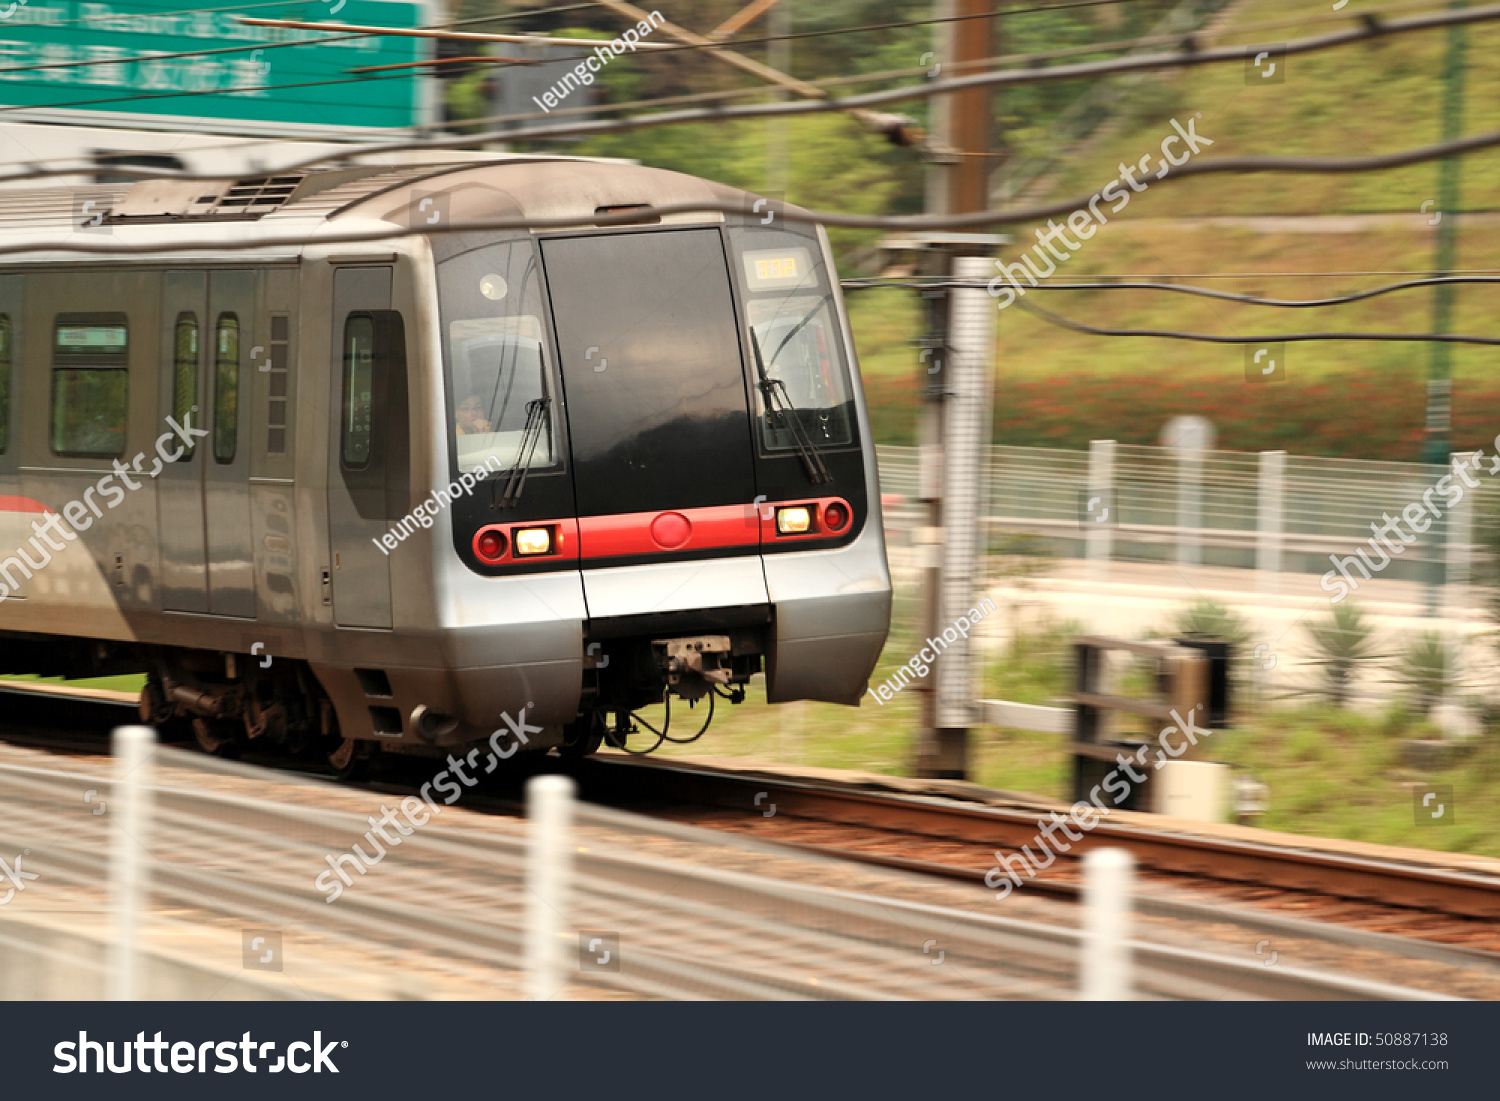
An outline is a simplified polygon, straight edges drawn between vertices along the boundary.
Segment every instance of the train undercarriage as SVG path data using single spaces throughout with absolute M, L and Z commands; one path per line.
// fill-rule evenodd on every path
M 139 706 L 140 722 L 156 727 L 166 741 L 192 741 L 207 754 L 230 757 L 252 748 L 296 758 L 323 758 L 340 778 L 354 778 L 381 752 L 442 756 L 456 747 L 345 738 L 334 705 L 306 662 L 225 652 L 36 635 L 10 636 L 0 642 L 0 668 L 71 679 L 145 675 Z M 667 745 L 694 742 L 708 730 L 720 703 L 743 703 L 748 682 L 762 667 L 763 633 L 755 629 L 731 628 L 721 633 L 663 639 L 642 637 L 590 644 L 577 715 L 553 742 L 564 759 L 584 758 L 606 745 L 643 756 Z M 664 704 L 661 720 L 647 720 L 639 710 Z

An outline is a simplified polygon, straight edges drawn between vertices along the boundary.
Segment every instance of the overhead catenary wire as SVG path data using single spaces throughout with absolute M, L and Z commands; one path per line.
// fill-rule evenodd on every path
M 1049 281 L 1023 288 L 1028 292 L 1034 290 L 1149 290 L 1164 291 L 1267 307 L 1300 309 L 1342 305 L 1377 297 L 1407 289 L 1456 284 L 1500 284 L 1500 275 L 1463 275 L 1438 276 L 1409 280 L 1342 295 L 1313 299 L 1279 299 L 1227 292 L 1181 284 L 1136 280 L 1116 281 L 1062 282 Z M 988 282 L 969 280 L 916 280 L 852 279 L 841 281 L 844 290 L 858 290 L 894 287 L 915 289 L 986 288 L 1003 277 Z
M 348 41 L 353 39 L 377 37 L 372 31 L 360 30 L 351 33 L 329 33 L 323 37 L 279 42 L 268 42 L 167 53 L 153 53 L 134 56 L 13 66 L 0 66 L 0 76 L 22 73 L 67 69 L 84 69 L 101 66 L 123 65 L 245 52 L 275 50 Z M 533 12 L 485 16 L 436 24 L 429 28 L 418 28 L 441 38 L 452 28 L 467 25 L 508 21 L 543 14 L 598 7 L 592 2 L 565 5 Z M 134 18 L 132 14 L 115 12 L 105 16 L 92 16 L 41 24 L 48 27 L 69 23 L 108 19 L 114 20 Z M 246 10 L 244 6 L 231 8 L 189 9 L 165 13 L 150 13 L 153 17 Z M 227 92 L 215 89 L 190 93 L 197 95 L 221 95 Z M 250 5 L 256 7 L 285 6 L 285 0 L 276 0 L 272 3 Z M 321 27 L 338 28 L 334 24 L 307 23 L 309 30 Z M 359 83 L 355 80 L 342 80 L 337 83 Z
M 1500 3 L 1476 8 L 1451 10 L 1386 22 L 1370 17 L 1357 29 L 1279 43 L 1146 55 L 1070 65 L 1025 69 L 1008 69 L 851 96 L 741 105 L 736 107 L 654 113 L 610 120 L 577 122 L 515 130 L 490 130 L 455 136 L 366 144 L 330 158 L 326 153 L 272 170 L 281 174 L 303 167 L 365 155 L 464 147 L 498 141 L 515 141 L 624 132 L 653 126 L 857 110 L 960 92 L 979 87 L 996 87 L 1241 60 L 1251 52 L 1270 48 L 1284 55 L 1307 53 L 1371 40 L 1376 37 L 1500 19 Z M 181 173 L 155 172 L 140 165 L 120 168 L 143 179 L 155 175 L 190 178 Z M 942 228 L 961 228 L 962 224 L 984 225 L 987 212 L 966 216 L 978 220 Z M 92 101 L 126 103 L 133 99 L 155 98 L 151 94 Z M 1175 176 L 1203 170 L 1190 163 L 1174 171 Z M 79 104 L 29 104 L 27 111 Z M 1076 209 L 1077 202 L 1053 205 L 1049 212 Z M 0 177 L 0 181 L 39 176 L 33 172 Z M 77 174 L 73 172 L 50 171 L 50 175 Z
M 602 45 L 604 41 L 540 35 L 491 35 L 454 30 L 462 26 L 506 21 L 574 10 L 600 8 L 597 0 L 528 12 L 486 16 L 446 22 L 418 28 L 389 28 L 318 21 L 247 18 L 236 19 L 240 24 L 254 28 L 320 30 L 328 32 L 324 37 L 295 41 L 271 42 L 115 58 L 81 60 L 0 67 L 0 76 L 21 73 L 120 65 L 317 45 L 369 37 L 404 36 L 513 44 Z M 638 48 L 657 52 L 694 51 L 723 47 L 760 44 L 787 39 L 858 33 L 884 29 L 918 26 L 975 18 L 990 18 L 1075 7 L 1134 2 L 1130 0 L 1079 0 L 1069 3 L 987 13 L 982 17 L 964 16 L 883 24 L 869 24 L 752 39 L 723 39 L 710 45 L 638 43 Z M 231 8 L 188 9 L 151 15 L 187 15 L 245 11 L 245 5 Z M 117 13 L 51 22 L 44 26 L 109 19 L 129 19 L 132 15 Z M 478 63 L 513 64 L 523 63 L 511 58 L 476 58 L 467 60 Z M 547 59 L 552 62 L 586 59 L 589 53 Z M 286 0 L 250 5 L 251 8 L 284 7 Z M 764 94 L 764 88 L 734 90 L 742 94 Z M 226 94 L 218 89 L 191 93 L 202 95 Z M 356 73 L 370 70 L 349 70 Z
M 1188 162 L 1154 183 L 1159 187 L 1171 181 L 1197 174 L 1230 172 L 1243 173 L 1342 174 L 1387 169 L 1472 153 L 1500 146 L 1500 130 L 1388 154 L 1349 158 L 1227 157 Z M 956 215 L 866 215 L 785 207 L 777 213 L 784 221 L 856 229 L 874 229 L 915 232 L 1023 223 L 1087 205 L 1087 197 L 1060 203 Z M 397 228 L 362 234 L 325 236 L 318 239 L 346 243 L 392 239 L 419 233 L 486 230 L 568 228 L 577 224 L 576 216 L 544 219 L 508 218 L 420 228 Z M 112 247 L 60 241 L 48 245 L 2 246 L 0 252 L 48 248 L 69 251 L 145 251 L 165 247 L 178 249 L 270 246 L 268 242 L 199 241 L 187 244 Z M 715 199 L 653 206 L 655 216 L 704 213 L 744 214 L 742 205 Z M 223 180 L 223 174 L 204 174 L 121 165 L 118 172 L 142 178 L 181 180 Z M 91 163 L 85 167 L 46 169 L 0 176 L 1 183 L 94 171 L 98 166 Z M 639 211 L 600 215 L 592 221 L 599 226 L 638 224 Z M 282 174 L 343 159 L 323 154 L 267 174 Z M 476 168 L 504 162 L 504 157 L 491 161 L 475 161 L 449 168 Z M 295 238 L 276 243 L 297 244 Z M 443 168 L 433 165 L 434 175 Z
M 951 16 L 896 22 L 862 24 L 751 38 L 725 37 L 702 43 L 657 44 L 641 42 L 636 45 L 659 53 L 723 49 L 821 37 L 840 36 L 985 19 L 993 19 L 1065 9 L 1131 3 L 1137 0 L 1070 0 L 1070 2 L 1022 8 L 1006 8 L 974 15 Z M 368 36 L 450 37 L 463 40 L 508 43 L 531 41 L 565 45 L 601 44 L 581 39 L 553 38 L 542 36 L 489 36 L 481 34 L 451 34 L 439 28 L 385 28 L 363 25 L 249 17 L 237 20 L 247 26 L 272 28 L 309 29 L 323 28 Z M 586 54 L 550 59 L 554 61 L 580 60 L 590 56 Z
M 1360 331 L 1297 332 L 1291 333 L 1247 335 L 1224 335 L 1164 329 L 1115 329 L 1088 325 L 1052 312 L 1025 299 L 1018 298 L 1015 303 L 1026 311 L 1054 325 L 1089 335 L 1116 337 L 1146 337 L 1223 344 L 1255 345 L 1318 341 L 1403 342 L 1432 342 L 1492 346 L 1500 346 L 1500 338 L 1446 333 L 1387 333 Z
M 787 116 L 867 109 L 983 88 L 1001 88 L 1026 84 L 1091 78 L 1106 75 L 1241 61 L 1259 51 L 1272 51 L 1287 57 L 1373 40 L 1378 37 L 1500 19 L 1500 4 L 1474 8 L 1450 10 L 1386 22 L 1371 17 L 1354 29 L 1277 43 L 1198 50 L 1189 37 L 1182 51 L 1168 54 L 1151 54 L 1039 68 L 1006 69 L 849 96 L 741 105 L 727 108 L 667 112 L 592 122 L 578 122 L 508 131 L 486 131 L 440 142 L 455 145 L 501 140 L 514 141 L 618 132 L 661 125 Z
M 608 113 L 635 109 L 765 96 L 767 88 L 756 86 L 612 103 L 597 103 L 586 106 L 507 115 L 483 116 L 461 120 L 467 126 L 530 121 L 574 115 Z M 989 58 L 947 63 L 948 73 L 982 70 L 1015 62 L 1035 63 L 1047 60 L 1181 42 L 1190 38 L 1197 42 L 1206 36 L 1200 30 L 1083 44 L 1059 49 L 999 55 Z M 931 69 L 922 66 L 801 81 L 822 89 L 881 82 L 916 76 L 930 77 Z M 1219 32 L 1215 37 L 1313 23 L 1340 21 L 1356 16 L 1336 14 L 1259 22 Z M 1361 17 L 1378 16 L 1394 11 L 1435 10 L 1425 6 L 1407 3 L 1362 10 Z M 414 130 L 439 130 L 451 128 L 450 122 L 418 125 Z M 775 41 L 776 37 L 753 40 L 725 40 L 724 45 Z M 999 14 L 1019 14 L 1048 8 L 1008 9 Z M 674 48 L 705 49 L 709 47 L 693 45 Z M 500 58 L 482 60 L 499 64 Z

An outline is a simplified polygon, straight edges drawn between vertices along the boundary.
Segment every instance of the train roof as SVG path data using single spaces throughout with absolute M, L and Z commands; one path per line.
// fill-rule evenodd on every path
M 201 180 L 151 179 L 81 188 L 53 188 L 0 191 L 0 265 L 68 257 L 76 260 L 126 249 L 137 256 L 160 252 L 191 260 L 196 253 L 171 252 L 174 243 L 202 242 L 202 257 L 226 258 L 213 248 L 234 245 L 250 254 L 264 249 L 291 257 L 323 236 L 370 232 L 420 224 L 416 211 L 424 197 L 442 195 L 447 217 L 456 223 L 509 218 L 564 219 L 576 225 L 593 225 L 600 210 L 700 201 L 740 202 L 747 192 L 677 172 L 610 160 L 549 156 L 509 155 L 483 162 L 465 161 L 308 170 L 241 179 Z M 666 222 L 718 222 L 721 214 L 704 213 L 665 217 Z M 65 242 L 68 252 L 52 247 Z

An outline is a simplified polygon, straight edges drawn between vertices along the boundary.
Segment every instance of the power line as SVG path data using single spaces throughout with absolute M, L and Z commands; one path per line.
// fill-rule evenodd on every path
M 44 65 L 13 65 L 0 68 L 0 77 L 17 72 L 44 72 L 50 69 L 87 69 L 102 65 L 128 65 L 187 57 L 211 57 L 215 54 L 231 54 L 259 49 L 292 49 L 298 46 L 315 46 L 330 42 L 347 42 L 358 37 L 378 37 L 371 30 L 348 34 L 334 34 L 291 42 L 264 42 L 240 46 L 216 46 L 206 49 L 187 49 L 169 54 L 140 54 L 135 57 L 92 58 L 86 62 L 49 62 Z M 478 23 L 499 23 L 558 12 L 569 12 L 585 7 L 598 7 L 592 1 L 506 15 L 486 15 L 470 20 L 457 20 L 419 29 L 437 32 Z M 171 12 L 151 12 L 151 19 L 165 15 L 185 15 L 246 10 L 245 4 L 232 7 L 202 7 Z M 37 24 L 33 26 L 52 27 L 70 23 L 86 23 L 91 20 L 129 20 L 130 16 L 115 12 L 110 15 L 87 15 L 76 20 L 59 20 L 55 23 Z M 285 0 L 274 1 L 248 7 L 285 7 Z M 226 95 L 214 90 L 192 94 L 208 96 Z M 332 26 L 334 24 L 305 24 L 309 27 Z M 246 27 L 261 25 L 240 20 Z M 340 81 L 351 85 L 358 81 Z
M 1340 159 L 1256 158 L 1224 158 L 1225 162 L 1249 161 L 1255 166 L 1241 171 L 1333 173 L 1379 169 L 1428 161 L 1500 146 L 1500 130 L 1385 156 Z M 785 222 L 841 228 L 911 231 L 947 229 L 1034 220 L 1031 210 L 991 211 L 960 215 L 861 215 L 787 207 L 776 212 Z M 252 250 L 301 245 L 305 238 L 287 237 L 262 240 L 221 241 L 215 240 L 108 246 L 98 243 L 57 242 L 0 246 L 0 254 L 51 251 L 129 255 L 171 251 L 208 250 Z M 363 243 L 390 240 L 422 233 L 568 229 L 580 225 L 578 214 L 546 218 L 504 218 L 438 226 L 320 235 L 314 239 L 321 243 Z M 651 213 L 662 219 L 681 214 L 746 214 L 745 203 L 707 200 L 653 206 Z M 588 218 L 589 223 L 601 227 L 639 225 L 639 210 Z M 158 170 L 133 170 L 133 174 L 166 179 L 222 180 L 223 175 L 197 175 Z M 493 165 L 502 161 L 433 166 L 430 177 Z M 45 175 L 78 174 L 80 169 L 46 171 Z M 25 179 L 25 174 L 0 178 L 0 182 Z M 1163 183 L 1184 173 L 1181 169 L 1157 183 Z M 266 174 L 283 174 L 296 169 L 282 168 Z
M 363 155 L 464 147 L 490 142 L 629 131 L 652 126 L 850 110 L 984 87 L 1063 79 L 1121 71 L 1140 71 L 1242 59 L 1267 47 L 1254 45 L 1227 49 L 1123 58 L 1111 61 L 1037 69 L 1007 70 L 842 98 L 756 104 L 722 109 L 667 112 L 599 122 L 576 123 L 517 131 L 488 131 L 446 138 L 366 144 L 332 157 L 322 154 L 278 168 L 276 172 L 288 172 L 318 164 L 342 162 Z M 1496 144 L 1494 133 L 1385 157 L 1311 160 L 1269 157 L 1244 157 L 1190 162 L 1173 170 L 1168 179 L 1226 171 L 1352 172 L 1399 166 L 1440 156 L 1464 153 Z M 1365 41 L 1380 35 L 1416 32 L 1459 23 L 1491 21 L 1500 17 L 1500 4 L 1450 11 L 1386 23 L 1368 19 L 1361 29 L 1272 45 L 1284 54 L 1305 53 Z M 902 224 L 902 228 L 955 229 L 1029 221 L 1079 209 L 1093 196 L 1083 197 L 1007 212 L 987 211 Z M 119 171 L 143 178 L 218 179 L 124 166 Z M 77 173 L 56 170 L 0 176 L 0 181 Z M 857 228 L 893 228 L 896 224 L 871 221 L 857 226 L 846 220 L 826 223 Z
M 628 131 L 652 126 L 838 111 L 847 111 L 959 92 L 976 87 L 1012 85 L 1238 60 L 1266 46 L 1248 46 L 1199 51 L 1190 35 L 1185 37 L 1183 53 L 1146 55 L 1066 66 L 1004 70 L 847 97 L 746 105 L 724 109 L 666 112 L 598 122 L 583 122 L 515 131 L 489 131 L 425 141 L 372 145 L 348 155 L 453 147 L 458 148 L 493 141 L 514 141 Z M 1360 28 L 1270 46 L 1284 54 L 1305 53 L 1368 40 L 1377 36 L 1412 32 L 1463 23 L 1488 21 L 1500 17 L 1500 4 L 1478 8 L 1447 11 L 1387 22 L 1367 13 Z M 146 95 L 27 106 L 26 110 L 125 102 L 158 96 Z M 283 86 L 267 86 L 236 91 L 274 90 Z M 177 95 L 226 94 L 217 92 L 169 93 Z M 901 116 L 891 116 L 892 129 L 898 128 Z M 407 79 L 403 74 L 386 79 Z
M 675 96 L 556 109 L 549 112 L 532 112 L 512 115 L 486 116 L 463 120 L 466 126 L 531 121 L 569 115 L 611 113 L 629 109 L 656 107 L 765 96 L 766 88 L 757 86 Z M 979 60 L 948 63 L 949 72 L 981 70 L 1012 62 L 1035 62 L 1060 58 L 1173 43 L 1202 38 L 1202 32 L 1179 32 L 1086 44 L 1047 51 L 1001 55 Z M 916 76 L 926 76 L 930 71 L 923 66 L 804 81 L 807 85 L 825 89 L 856 84 L 876 83 Z M 1317 17 L 1257 22 L 1221 32 L 1221 36 L 1309 23 L 1338 22 L 1355 17 L 1332 14 Z M 1412 10 L 1413 4 L 1390 5 L 1362 12 L 1366 16 L 1377 16 L 1391 11 Z M 422 125 L 416 129 L 444 129 L 448 123 Z M 574 60 L 588 55 L 575 55 Z
M 439 140 L 438 144 L 458 146 L 493 141 L 517 141 L 623 132 L 648 127 L 700 122 L 714 122 L 864 109 L 952 94 L 976 88 L 1012 86 L 1237 61 L 1261 51 L 1273 51 L 1284 56 L 1308 53 L 1372 40 L 1379 37 L 1420 31 L 1464 23 L 1486 22 L 1500 18 L 1500 5 L 1446 11 L 1386 22 L 1369 17 L 1356 29 L 1278 43 L 1199 50 L 1189 37 L 1180 53 L 1143 55 L 1067 65 L 995 71 L 846 97 L 740 105 L 735 107 L 655 113 L 621 119 L 570 123 L 512 131 L 491 131 Z
M 531 12 L 479 17 L 415 28 L 384 28 L 312 21 L 247 18 L 236 21 L 247 27 L 313 30 L 324 29 L 334 32 L 320 38 L 293 42 L 265 42 L 256 44 L 114 58 L 0 67 L 0 75 L 63 69 L 75 69 L 173 59 L 210 56 L 249 51 L 286 48 L 384 36 L 408 36 L 511 43 L 530 42 L 549 44 L 600 44 L 592 40 L 558 38 L 544 35 L 492 36 L 449 32 L 460 26 L 504 21 L 600 6 L 594 2 L 565 5 Z M 1074 2 L 992 12 L 979 17 L 961 16 L 830 29 L 751 39 L 726 39 L 710 45 L 641 43 L 641 48 L 660 53 L 768 43 L 782 40 L 868 32 L 876 30 L 921 26 L 979 18 L 991 18 L 1071 8 L 1135 2 L 1131 0 L 1074 0 Z M 230 8 L 188 9 L 151 16 L 207 14 L 247 10 L 243 4 Z M 49 26 L 95 20 L 113 20 L 132 17 L 115 13 L 45 24 Z M 587 59 L 589 53 L 547 59 L 552 62 Z M 253 8 L 285 6 L 285 0 L 249 5 Z M 475 61 L 515 62 L 511 59 L 471 59 Z M 750 94 L 764 94 L 764 89 L 749 89 Z M 219 90 L 194 94 L 223 94 Z
M 1287 308 L 1313 308 L 1346 304 L 1381 296 L 1401 290 L 1442 285 L 1469 284 L 1500 284 L 1500 275 L 1449 275 L 1409 280 L 1337 296 L 1314 299 L 1278 299 L 1218 291 L 1203 287 L 1154 281 L 1046 282 L 1024 290 L 1157 290 L 1268 307 Z M 913 289 L 986 288 L 996 281 L 935 280 L 931 281 L 853 279 L 842 281 L 845 290 L 860 290 L 891 286 Z
M 1056 314 L 1024 299 L 1016 299 L 1017 304 L 1027 311 L 1057 326 L 1090 335 L 1117 337 L 1149 337 L 1211 343 L 1252 345 L 1317 341 L 1431 342 L 1493 346 L 1500 345 L 1500 338 L 1441 333 L 1313 332 L 1247 336 L 1232 336 L 1160 329 L 1115 329 L 1091 326 Z

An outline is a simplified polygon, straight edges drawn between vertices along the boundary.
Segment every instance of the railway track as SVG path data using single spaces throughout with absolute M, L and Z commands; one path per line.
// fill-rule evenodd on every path
M 994 852 L 1014 853 L 1024 844 L 1037 851 L 1035 837 L 1052 804 L 1006 808 L 753 772 L 728 771 L 660 759 L 646 764 L 629 758 L 597 757 L 577 773 L 584 799 L 659 813 L 693 824 L 754 834 L 761 838 L 859 861 L 982 884 L 986 872 L 997 864 Z M 1082 853 L 1102 845 L 1129 849 L 1149 883 L 1186 888 L 1307 918 L 1500 954 L 1500 875 L 1437 866 L 1444 853 L 1427 865 L 1411 850 L 1409 859 L 1379 858 L 1336 851 L 1312 838 L 1305 847 L 1161 830 L 1140 824 L 1145 815 L 1132 815 L 1130 824 L 1100 822 L 1046 871 L 1019 889 L 1076 899 Z
M 1204 908 L 1170 896 L 1175 888 L 1245 907 L 1261 929 L 1285 933 L 1308 919 L 1375 937 L 1416 939 L 1484 963 L 1500 960 L 1500 875 L 1439 866 L 1406 849 L 1399 858 L 1330 851 L 1329 843 L 1279 844 L 1164 830 L 1141 823 L 1144 815 L 1123 816 L 1129 823 L 1103 821 L 1021 891 L 1069 900 L 1079 897 L 1080 856 L 1093 846 L 1119 846 L 1132 852 L 1146 882 L 1165 891 L 1141 900 L 1142 910 L 1185 919 Z M 803 851 L 975 884 L 980 890 L 997 851 L 1008 854 L 1031 845 L 1052 804 L 993 806 L 825 780 L 709 767 L 663 758 L 646 760 L 605 753 L 570 767 L 585 801 L 717 830 L 742 833 Z M 0 692 L 23 704 L 25 719 L 5 732 L 5 740 L 66 752 L 107 753 L 106 726 L 128 720 L 128 700 L 56 686 L 0 682 Z M 562 767 L 552 760 L 498 774 L 464 800 L 467 807 L 503 814 L 523 813 L 523 781 L 536 771 Z M 403 796 L 414 791 L 434 769 L 423 759 L 400 758 L 394 773 L 367 786 Z

